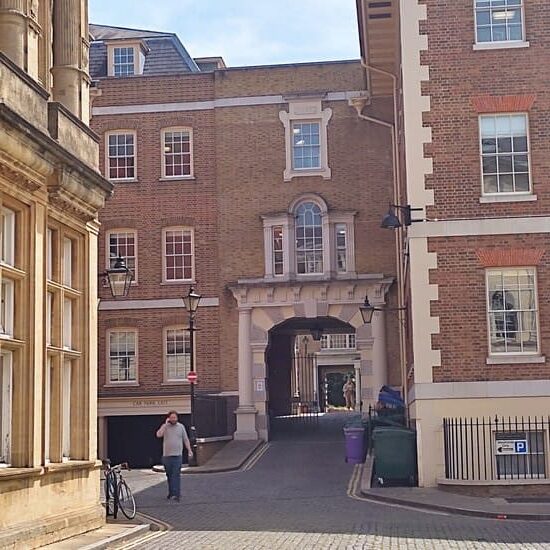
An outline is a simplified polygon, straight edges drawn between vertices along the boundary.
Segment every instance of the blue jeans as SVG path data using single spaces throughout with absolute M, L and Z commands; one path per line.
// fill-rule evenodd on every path
M 162 460 L 166 473 L 169 491 L 169 496 L 180 498 L 180 481 L 182 461 L 182 455 L 178 456 L 163 456 Z

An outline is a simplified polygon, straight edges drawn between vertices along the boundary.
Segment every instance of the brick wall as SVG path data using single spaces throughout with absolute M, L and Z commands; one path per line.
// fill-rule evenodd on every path
M 428 216 L 435 218 L 459 218 L 481 216 L 540 215 L 547 212 L 550 206 L 550 189 L 548 180 L 550 172 L 550 116 L 550 91 L 547 84 L 547 72 L 542 68 L 550 66 L 550 27 L 548 23 L 550 4 L 545 0 L 524 0 L 526 37 L 530 44 L 528 48 L 499 49 L 474 51 L 475 29 L 473 1 L 445 2 L 438 0 L 420 0 L 427 5 L 428 20 L 421 25 L 421 31 L 428 34 L 429 51 L 422 53 L 422 63 L 429 66 L 430 80 L 423 85 L 423 93 L 431 96 L 431 112 L 423 114 L 425 123 L 431 127 L 433 142 L 426 154 L 434 159 L 433 175 L 427 180 L 428 187 L 435 190 L 435 206 L 428 209 Z M 539 200 L 533 202 L 480 204 L 481 187 L 478 113 L 476 109 L 481 103 L 475 99 L 487 96 L 533 96 L 535 100 L 528 111 L 533 189 Z
M 238 329 L 236 304 L 226 286 L 240 278 L 264 276 L 264 263 L 262 214 L 287 211 L 290 201 L 306 192 L 318 193 L 327 201 L 330 210 L 357 210 L 355 231 L 356 269 L 362 273 L 382 273 L 395 277 L 394 233 L 379 227 L 391 198 L 391 141 L 389 131 L 358 119 L 354 109 L 341 101 L 322 103 L 334 111 L 328 130 L 329 163 L 332 170 L 332 180 L 305 176 L 284 183 L 285 153 L 284 129 L 278 111 L 288 109 L 288 104 L 225 108 L 179 113 L 95 116 L 91 126 L 101 137 L 108 129 L 137 129 L 137 183 L 117 183 L 115 194 L 102 213 L 101 263 L 105 263 L 105 231 L 118 227 L 138 227 L 138 283 L 131 290 L 130 300 L 181 297 L 188 290 L 188 285 L 161 285 L 161 232 L 163 226 L 177 224 L 195 226 L 197 289 L 206 297 L 219 296 L 220 308 L 200 308 L 196 320 L 202 332 L 197 333 L 197 360 L 200 377 L 199 389 L 236 390 Z M 289 94 L 304 92 L 361 90 L 365 79 L 358 62 L 242 69 L 212 74 L 103 80 L 100 86 L 103 91 L 95 106 L 161 102 L 182 102 L 234 96 Z M 162 366 L 158 364 L 162 346 L 162 328 L 177 314 L 186 319 L 184 311 L 143 310 L 100 313 L 100 388 L 105 378 L 105 332 L 110 324 L 131 317 L 140 331 L 140 388 L 116 389 L 118 393 L 152 392 L 169 393 L 173 388 L 161 386 Z M 159 182 L 161 162 L 160 131 L 164 126 L 193 126 L 195 181 Z M 390 383 L 399 384 L 397 317 L 390 314 L 387 319 Z M 391 113 L 391 102 L 380 100 L 371 110 L 380 117 Z M 102 139 L 101 167 L 104 167 L 104 143 Z M 108 291 L 104 288 L 102 298 L 109 299 Z M 101 389 L 103 396 L 116 391 Z
M 478 256 L 478 249 L 492 249 L 497 250 L 535 248 L 548 250 L 550 243 L 550 235 L 480 236 L 448 239 L 444 238 L 434 238 L 429 241 L 430 252 L 437 252 L 438 268 L 430 272 L 430 282 L 439 286 L 439 300 L 432 303 L 432 315 L 439 316 L 440 332 L 433 337 L 433 347 L 441 350 L 441 367 L 433 369 L 434 382 L 490 380 L 550 379 L 550 367 L 547 363 L 531 364 L 486 365 L 488 350 L 485 269 Z M 540 339 L 541 354 L 547 356 L 550 352 L 547 339 L 550 335 L 550 270 L 547 264 L 547 259 L 545 255 L 537 269 Z

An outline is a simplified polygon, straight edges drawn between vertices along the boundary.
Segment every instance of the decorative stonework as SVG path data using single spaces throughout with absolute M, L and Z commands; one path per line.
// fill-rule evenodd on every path
M 540 264 L 545 253 L 545 249 L 536 248 L 528 249 L 510 248 L 506 249 L 500 248 L 493 248 L 491 249 L 480 249 L 476 250 L 476 256 L 483 267 L 497 267 L 536 266 Z
M 536 98 L 535 94 L 527 94 L 525 95 L 488 96 L 480 96 L 472 98 L 472 103 L 474 110 L 478 113 L 500 113 L 523 112 L 529 111 L 532 107 Z
M 23 191 L 30 193 L 33 193 L 40 188 L 40 182 L 26 174 L 27 170 L 19 163 L 11 161 L 14 167 L 9 166 L 3 163 L 0 156 L 0 176 L 18 187 Z

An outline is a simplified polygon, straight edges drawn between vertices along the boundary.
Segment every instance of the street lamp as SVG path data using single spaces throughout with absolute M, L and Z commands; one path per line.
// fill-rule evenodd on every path
M 368 297 L 366 294 L 364 303 L 359 307 L 363 320 L 364 324 L 371 324 L 374 312 L 377 311 L 405 311 L 408 307 L 396 307 L 382 308 L 378 308 L 370 304 Z
M 110 290 L 113 298 L 124 297 L 128 296 L 129 291 L 133 277 L 133 273 L 127 266 L 123 257 L 119 255 L 115 260 L 114 265 L 103 273 L 101 275 L 105 281 L 109 284 Z
M 195 385 L 196 379 L 194 355 L 195 354 L 194 345 L 194 333 L 196 330 L 194 326 L 194 318 L 202 296 L 196 292 L 191 285 L 188 295 L 183 297 L 184 304 L 189 316 L 190 350 L 190 373 L 187 375 L 191 385 L 191 416 L 190 441 L 193 452 L 193 457 L 189 463 L 190 466 L 197 466 L 197 457 L 196 453 L 197 443 L 195 421 Z

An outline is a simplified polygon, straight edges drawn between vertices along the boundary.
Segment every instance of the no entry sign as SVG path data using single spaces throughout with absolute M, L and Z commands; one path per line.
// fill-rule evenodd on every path
M 197 382 L 197 373 L 194 371 L 190 371 L 187 376 L 187 379 L 189 383 L 194 384 Z

